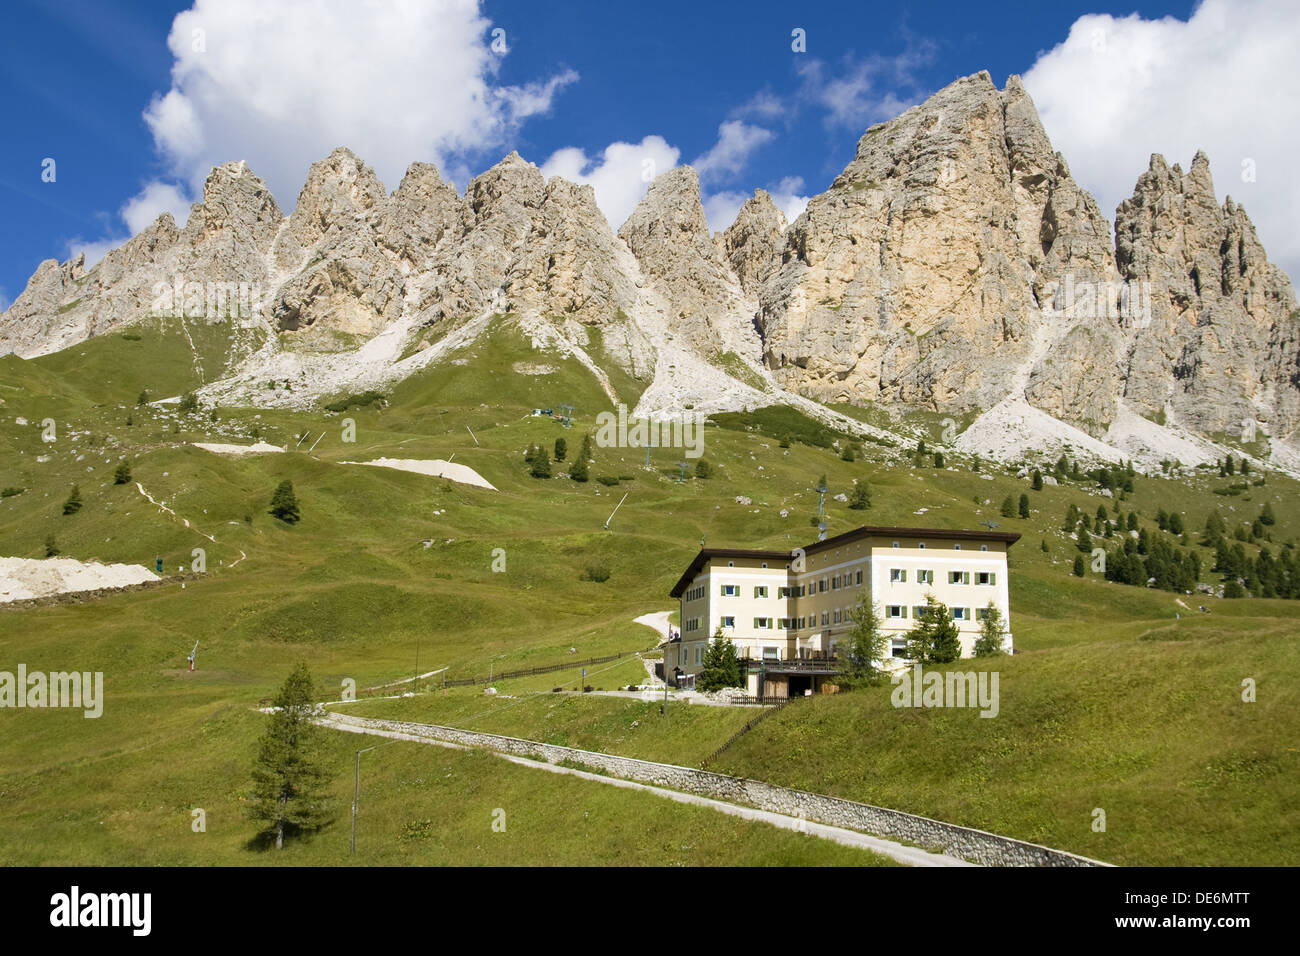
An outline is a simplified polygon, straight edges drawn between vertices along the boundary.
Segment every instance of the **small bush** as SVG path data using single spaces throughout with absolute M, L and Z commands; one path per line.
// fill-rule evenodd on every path
M 713 473 L 713 468 L 711 464 L 703 459 L 700 459 L 696 464 L 694 472 L 696 478 L 703 479 L 708 479 L 712 477 Z
M 44 544 L 44 550 L 46 558 L 57 556 L 60 552 L 53 535 L 48 535 Z
M 78 486 L 74 485 L 68 497 L 63 504 L 62 512 L 65 516 L 77 513 L 82 508 L 82 502 Z
M 129 463 L 123 460 L 117 467 L 114 474 L 114 485 L 120 485 L 125 484 L 131 481 L 132 475 Z
M 178 406 L 179 411 L 187 413 L 198 410 L 198 401 L 193 392 L 187 392 L 181 399 Z
M 386 396 L 381 392 L 374 390 L 367 390 L 363 392 L 342 397 L 323 406 L 327 411 L 342 412 L 354 407 L 365 407 L 371 405 L 376 405 L 381 408 L 386 405 Z
M 621 480 L 617 477 L 606 475 L 599 475 L 596 480 L 600 484 L 607 487 L 617 486 Z
M 589 565 L 585 570 L 580 577 L 583 580 L 598 583 L 604 583 L 610 578 L 610 572 L 607 567 L 600 565 Z
M 6 498 L 15 496 L 21 494 L 25 489 L 15 486 L 9 486 L 0 491 L 0 498 Z

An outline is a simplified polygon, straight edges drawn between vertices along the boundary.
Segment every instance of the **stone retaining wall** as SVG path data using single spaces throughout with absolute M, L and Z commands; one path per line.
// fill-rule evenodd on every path
M 618 756 L 492 734 L 426 724 L 365 718 L 331 712 L 328 721 L 364 728 L 372 728 L 538 759 L 553 764 L 572 762 L 613 776 L 735 803 L 899 840 L 989 866 L 1110 866 L 1096 860 L 975 829 L 950 824 L 920 816 L 709 771 Z

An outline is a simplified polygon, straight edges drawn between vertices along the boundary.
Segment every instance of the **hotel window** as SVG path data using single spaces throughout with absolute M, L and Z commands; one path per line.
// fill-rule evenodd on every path
M 890 571 L 890 583 L 906 583 L 907 579 L 907 573 L 905 569 L 891 568 Z
M 695 649 L 695 664 L 702 664 L 702 647 L 698 645 Z
M 774 647 L 764 646 L 762 649 L 762 655 L 764 660 L 779 660 L 779 647 Z
M 768 586 L 755 586 L 754 591 L 754 598 L 768 598 Z
M 899 541 L 893 541 L 892 544 L 892 548 L 896 549 L 900 547 L 900 545 Z
M 958 551 L 962 550 L 961 544 L 959 543 L 955 543 L 954 546 L 954 550 Z
M 831 583 L 831 590 L 838 590 L 840 582 L 840 575 L 832 576 Z
M 806 628 L 806 617 L 801 616 L 798 620 L 798 628 L 802 630 Z
M 728 567 L 730 568 L 734 568 L 734 561 L 729 561 L 728 563 Z
M 886 617 L 889 619 L 903 619 L 907 616 L 905 606 L 892 605 L 886 607 Z
M 767 562 L 762 562 L 761 567 L 762 569 L 766 569 L 769 567 L 768 566 Z
M 722 596 L 739 596 L 739 585 L 725 584 L 721 586 L 721 592 Z
M 977 585 L 996 585 L 996 576 L 995 572 L 984 571 L 976 572 L 976 576 L 975 580 Z
M 824 593 L 827 589 L 827 582 L 826 578 L 821 578 L 818 583 L 818 589 L 819 593 Z
M 791 625 L 791 619 L 787 618 L 778 619 L 778 629 L 787 630 L 793 629 Z
M 735 620 L 734 616 L 725 616 L 721 618 L 721 626 L 724 628 L 734 629 L 735 625 Z
M 905 640 L 895 639 L 891 641 L 891 656 L 894 658 L 904 658 L 908 655 L 906 652 L 907 648 Z
M 975 619 L 978 621 L 984 621 L 988 615 L 988 608 L 984 608 L 977 608 L 975 612 Z
M 863 571 L 860 569 L 856 571 L 856 584 L 861 585 L 863 582 Z
M 687 653 L 685 648 L 679 648 L 679 665 L 684 665 L 687 661 Z
M 917 583 L 922 584 L 933 584 L 934 582 L 933 569 L 918 569 L 917 574 Z
M 772 629 L 772 619 L 767 617 L 756 617 L 754 620 L 754 627 L 757 629 Z
M 924 550 L 926 547 L 926 543 L 924 542 L 918 542 L 918 546 L 917 544 L 918 549 Z
M 948 583 L 955 585 L 965 585 L 970 583 L 970 572 L 964 571 L 950 571 L 948 575 Z
M 841 622 L 841 612 L 838 608 L 833 611 L 833 623 L 838 624 Z
M 828 625 L 829 621 L 829 617 L 828 612 L 824 611 L 821 614 L 821 624 L 823 627 Z
M 988 551 L 988 546 L 986 545 L 981 545 L 981 551 L 986 552 Z
M 912 615 L 914 619 L 921 619 L 927 611 L 928 605 L 918 605 L 912 607 Z
M 968 608 L 958 607 L 953 607 L 951 610 L 953 620 L 962 620 L 960 621 L 970 620 L 970 611 Z

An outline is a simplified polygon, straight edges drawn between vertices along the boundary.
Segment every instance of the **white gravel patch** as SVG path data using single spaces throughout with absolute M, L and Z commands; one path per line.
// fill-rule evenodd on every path
M 158 576 L 144 566 L 124 564 L 103 564 L 94 561 L 84 562 L 68 558 L 28 559 L 12 557 L 0 557 L 0 603 L 50 596 L 56 594 L 126 586 L 158 580 Z
M 192 446 L 218 454 L 235 455 L 270 453 L 283 453 L 285 448 L 259 441 L 252 445 L 194 442 Z
M 429 476 L 438 477 L 491 490 L 498 490 L 473 469 L 467 466 L 442 460 L 392 459 L 383 457 L 364 462 L 345 461 L 341 464 L 356 464 L 390 468 Z

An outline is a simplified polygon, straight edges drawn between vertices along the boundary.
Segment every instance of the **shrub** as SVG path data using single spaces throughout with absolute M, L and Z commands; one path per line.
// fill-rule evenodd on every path
M 139 393 L 137 400 L 137 406 L 143 406 L 149 402 L 149 393 L 146 388 Z
M 78 486 L 74 485 L 68 497 L 63 504 L 62 512 L 65 516 L 74 514 L 80 510 L 82 506 L 82 502 Z
M 945 468 L 945 461 L 944 456 L 940 453 L 936 452 L 933 456 L 933 466 L 936 468 Z
M 114 474 L 114 485 L 120 485 L 125 484 L 131 481 L 132 476 L 129 462 L 123 461 L 117 467 Z
M 381 408 L 386 405 L 386 396 L 381 392 L 374 390 L 367 390 L 361 393 L 344 396 L 323 406 L 327 411 L 342 412 L 354 407 L 365 407 L 373 404 Z
M 23 488 L 15 486 L 8 486 L 1 490 L 0 491 L 0 498 L 6 498 L 15 496 L 21 494 L 24 490 Z
M 44 552 L 46 558 L 57 556 L 60 552 L 53 535 L 47 535 L 44 545 Z
M 694 471 L 696 478 L 703 479 L 708 479 L 712 477 L 713 471 L 712 465 L 703 459 L 700 459 L 696 464 Z
M 852 445 L 845 445 L 841 452 L 840 456 L 841 460 L 848 462 L 855 462 L 856 456 Z
M 607 487 L 618 486 L 620 479 L 616 477 L 607 475 L 599 475 L 596 479 L 599 484 Z
M 193 392 L 187 392 L 181 399 L 178 406 L 179 411 L 188 413 L 198 410 L 198 401 Z
M 860 481 L 856 483 L 850 496 L 849 508 L 853 510 L 865 510 L 871 506 L 871 500 L 869 490 L 865 481 Z
M 589 565 L 580 576 L 581 581 L 582 580 L 598 583 L 603 583 L 608 580 L 610 576 L 610 572 L 608 568 L 602 565 Z

